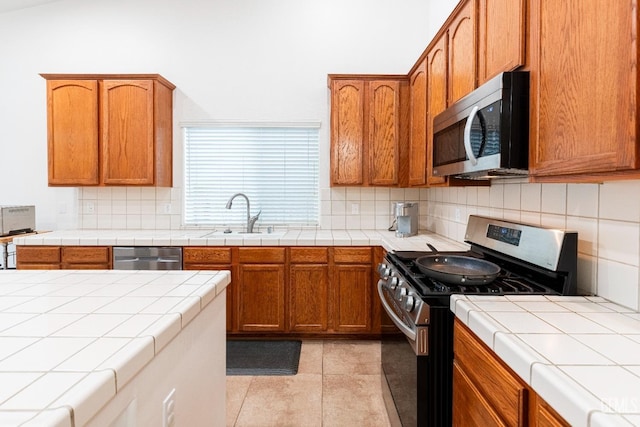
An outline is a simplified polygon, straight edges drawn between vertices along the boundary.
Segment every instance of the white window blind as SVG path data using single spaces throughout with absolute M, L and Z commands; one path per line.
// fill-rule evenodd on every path
M 246 203 L 243 197 L 235 198 L 231 209 L 224 208 L 230 197 L 237 192 L 243 193 L 250 199 L 252 216 L 261 211 L 257 225 L 317 225 L 319 206 L 318 173 L 318 142 L 319 125 L 303 125 L 289 126 L 213 125 L 202 125 L 184 126 L 185 168 L 184 217 L 185 225 L 215 225 L 244 226 L 246 222 Z

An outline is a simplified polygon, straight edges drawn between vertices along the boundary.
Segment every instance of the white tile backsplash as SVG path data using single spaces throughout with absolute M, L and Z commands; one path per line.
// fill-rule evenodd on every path
M 491 186 L 416 188 L 407 189 L 367 187 L 336 187 L 320 189 L 320 228 L 340 230 L 369 229 L 386 230 L 392 223 L 391 203 L 395 201 L 419 201 L 419 228 L 440 234 L 457 241 L 463 241 L 468 216 L 475 214 L 546 226 L 576 230 L 579 234 L 579 269 L 578 286 L 581 292 L 598 294 L 635 310 L 640 309 L 639 275 L 640 253 L 640 181 L 609 182 L 602 184 L 550 184 L 530 183 L 525 179 L 494 180 Z M 182 225 L 181 213 L 182 193 L 181 188 L 123 187 L 85 187 L 78 190 L 79 221 L 81 229 L 140 229 L 159 230 L 180 229 Z M 88 202 L 93 203 L 94 211 L 88 214 Z M 353 213 L 353 204 L 358 204 L 358 214 Z

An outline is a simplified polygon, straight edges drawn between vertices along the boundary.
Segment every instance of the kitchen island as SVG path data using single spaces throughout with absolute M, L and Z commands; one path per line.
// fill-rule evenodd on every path
M 208 426 L 225 425 L 225 289 L 230 282 L 229 272 L 174 271 L 170 272 L 97 270 L 93 271 L 66 270 L 46 271 L 2 271 L 0 275 L 0 426 L 47 426 L 162 425 L 162 418 L 172 416 L 176 425 Z M 169 414 L 163 415 L 163 403 L 166 399 Z
M 640 314 L 599 297 L 563 296 L 488 296 L 456 295 L 451 298 L 451 309 L 459 320 L 465 325 L 563 418 L 572 426 L 640 426 Z

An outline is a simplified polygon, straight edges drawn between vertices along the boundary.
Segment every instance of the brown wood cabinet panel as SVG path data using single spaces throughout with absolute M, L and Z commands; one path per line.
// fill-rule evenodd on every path
M 454 362 L 453 369 L 453 380 L 454 384 L 453 395 L 453 426 L 494 426 L 507 427 L 507 426 L 483 396 L 482 392 L 475 387 L 472 381 L 465 373 L 458 364 Z
M 27 268 L 27 264 L 50 265 L 58 265 L 58 269 L 61 260 L 60 255 L 60 246 L 23 246 L 21 245 L 16 247 L 16 265 L 17 269 Z
M 397 75 L 337 75 L 333 74 L 328 76 L 331 95 L 331 185 L 380 186 L 404 186 L 407 180 L 409 131 L 408 126 L 408 83 L 407 76 Z
M 292 264 L 301 263 L 328 263 L 328 247 L 290 247 L 290 261 Z
M 276 264 L 240 264 L 239 269 L 239 284 L 238 288 L 239 304 L 238 322 L 240 331 L 267 332 L 285 332 L 285 266 Z
M 331 183 L 337 185 L 364 185 L 364 172 L 363 168 L 365 156 L 364 149 L 364 138 L 365 134 L 364 123 L 365 84 L 364 80 L 336 80 L 331 82 L 331 154 L 330 158 L 331 168 Z
M 154 94 L 152 81 L 144 80 L 108 80 L 100 82 L 101 98 L 101 121 L 103 168 L 103 183 L 108 184 L 126 184 L 149 185 L 154 183 L 154 111 L 153 106 Z
M 426 57 L 409 77 L 410 91 L 410 127 L 409 150 L 409 163 L 408 184 L 411 186 L 419 186 L 426 185 L 427 160 L 431 158 L 427 151 L 427 64 Z
M 504 365 L 486 346 L 477 339 L 469 329 L 456 319 L 454 327 L 454 351 L 456 363 L 477 389 L 479 394 L 484 397 L 487 403 L 506 425 L 513 426 L 526 425 L 527 415 L 527 401 L 528 391 L 526 385 L 510 371 Z M 454 389 L 459 386 L 454 381 Z
M 535 402 L 534 421 L 529 424 L 530 425 L 538 427 L 570 427 L 570 424 L 565 421 L 561 416 L 542 399 L 536 395 L 534 397 Z
M 99 184 L 98 115 L 98 85 L 96 80 L 85 81 L 65 80 L 51 81 L 50 79 L 47 83 L 48 144 L 48 179 L 50 185 L 95 185 Z
M 525 0 L 479 0 L 478 15 L 478 86 L 501 72 L 514 70 L 525 64 L 525 51 L 526 29 L 525 13 L 526 9 Z
M 63 263 L 98 263 L 107 264 L 111 262 L 111 246 L 63 246 L 61 249 L 61 258 Z
M 230 264 L 232 261 L 232 253 L 231 248 L 227 247 L 183 247 L 183 262 L 185 266 L 195 264 Z
M 329 268 L 327 264 L 295 264 L 290 266 L 289 283 L 289 311 L 290 315 L 289 330 L 293 332 L 326 332 L 328 328 L 329 275 Z
M 369 125 L 368 152 L 369 166 L 368 171 L 369 183 L 373 185 L 393 186 L 399 183 L 400 151 L 399 142 L 401 138 L 401 131 L 400 126 L 401 116 L 400 81 L 382 81 L 371 81 L 368 85 L 369 113 Z
M 638 15 L 637 4 L 628 1 L 608 2 L 593 0 L 570 0 L 556 4 L 539 0 L 531 0 L 530 5 L 531 108 L 530 171 L 534 177 L 556 176 L 563 182 L 568 175 L 581 173 L 584 181 L 599 180 L 598 173 L 602 175 L 631 172 L 635 177 L 640 166 L 638 136 Z
M 371 264 L 362 265 L 358 264 L 350 264 L 346 265 L 335 265 L 332 282 L 333 294 L 331 299 L 332 309 L 332 329 L 339 332 L 358 332 L 367 333 L 371 331 L 372 320 L 371 315 Z
M 333 259 L 335 263 L 372 263 L 372 247 L 333 247 Z
M 286 247 L 240 247 L 238 250 L 239 263 L 284 263 L 286 259 Z
M 112 269 L 111 246 L 63 246 L 61 249 L 61 269 Z
M 427 54 L 427 157 L 427 183 L 430 185 L 441 185 L 446 183 L 446 178 L 433 175 L 433 159 L 432 155 L 433 147 L 433 120 L 435 116 L 446 109 L 447 105 L 447 40 L 446 35 L 440 38 L 433 46 Z
M 448 60 L 449 66 L 447 74 L 448 98 L 447 96 L 449 106 L 472 91 L 476 86 L 476 59 L 475 0 L 468 0 L 458 11 L 448 28 Z
M 149 185 L 170 187 L 172 182 L 172 92 L 175 87 L 159 75 L 105 75 L 71 74 L 41 74 L 47 81 L 49 176 L 49 185 Z

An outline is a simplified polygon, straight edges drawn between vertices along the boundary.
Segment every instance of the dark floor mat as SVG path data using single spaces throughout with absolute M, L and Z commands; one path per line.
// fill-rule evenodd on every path
M 284 341 L 278 340 L 271 341 L 265 340 L 227 340 L 226 371 L 226 375 L 248 375 L 255 376 L 278 375 L 295 375 L 298 369 L 301 345 L 301 341 L 293 340 L 288 340 Z

